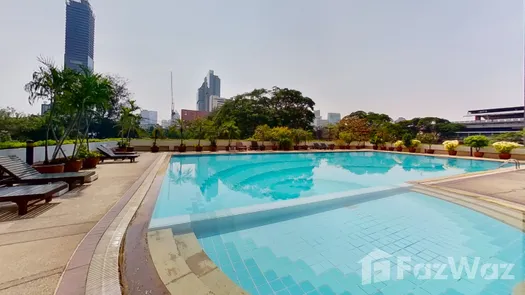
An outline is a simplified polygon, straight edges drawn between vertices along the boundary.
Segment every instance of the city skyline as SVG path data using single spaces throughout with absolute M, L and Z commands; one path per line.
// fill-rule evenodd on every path
M 67 0 L 66 5 L 65 45 L 64 56 L 64 66 L 79 71 L 84 67 L 94 71 L 94 53 L 95 31 L 95 17 L 91 6 L 88 0 Z
M 269 1 L 253 3 L 235 0 L 222 5 L 207 0 L 197 3 L 160 0 L 154 6 L 120 0 L 109 1 L 91 0 L 91 4 L 96 13 L 96 72 L 117 74 L 129 80 L 129 87 L 141 108 L 159 110 L 159 118 L 169 119 L 170 84 L 169 73 L 173 69 L 175 102 L 177 109 L 194 109 L 196 89 L 209 69 L 215 69 L 226 83 L 221 88 L 221 96 L 226 98 L 258 88 L 285 87 L 299 90 L 316 102 L 316 108 L 340 112 L 342 116 L 358 110 L 386 113 L 392 117 L 436 116 L 460 121 L 467 110 L 523 104 L 523 2 L 514 0 L 496 2 L 487 0 L 435 1 L 429 3 L 413 0 L 342 1 L 326 6 L 314 1 Z M 23 85 L 29 81 L 32 73 L 38 67 L 37 56 L 43 56 L 61 64 L 64 57 L 64 2 L 19 0 L 0 2 L 0 33 L 6 46 L 1 49 L 2 61 L 0 73 L 5 86 L 0 89 L 0 106 L 10 106 L 27 113 L 40 113 L 40 106 L 29 106 Z M 189 17 L 196 14 L 209 19 L 222 15 L 213 23 L 214 33 L 210 33 L 209 24 Z M 41 11 L 46 11 L 46 18 L 41 17 Z

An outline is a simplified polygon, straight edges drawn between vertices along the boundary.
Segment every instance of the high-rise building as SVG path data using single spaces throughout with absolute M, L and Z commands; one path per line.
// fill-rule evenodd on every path
M 341 114 L 339 113 L 328 113 L 327 116 L 328 123 L 333 124 L 337 124 L 341 119 Z
M 47 104 L 43 103 L 42 105 L 41 103 L 41 115 L 43 115 L 50 110 L 51 106 L 51 104 Z
M 216 109 L 221 107 L 228 99 L 224 98 L 219 97 L 221 96 L 214 95 L 210 95 L 210 101 L 211 111 L 215 110 Z
M 201 86 L 198 90 L 197 95 L 197 101 L 196 106 L 198 111 L 202 111 L 209 112 L 213 109 L 210 103 L 210 96 L 214 95 L 220 97 L 221 87 L 221 81 L 219 77 L 215 75 L 213 70 L 210 70 L 204 80 Z
M 141 120 L 140 125 L 143 127 L 150 127 L 156 125 L 158 122 L 158 115 L 157 111 L 142 110 L 141 113 Z
M 64 66 L 76 70 L 80 70 L 82 66 L 86 67 L 93 70 L 94 66 L 94 48 L 95 26 L 95 16 L 88 0 L 67 0 L 66 5 L 66 21 L 65 44 Z

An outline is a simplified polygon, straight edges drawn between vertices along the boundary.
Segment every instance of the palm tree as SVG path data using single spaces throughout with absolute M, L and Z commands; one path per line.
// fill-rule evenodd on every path
M 43 100 L 50 104 L 50 109 L 46 116 L 46 129 L 45 152 L 45 164 L 49 164 L 48 143 L 50 132 L 54 134 L 53 123 L 55 119 L 56 111 L 63 98 L 70 93 L 71 82 L 74 81 L 74 72 L 68 69 L 62 70 L 55 66 L 51 60 L 47 60 L 43 58 L 38 58 L 38 60 L 41 64 L 36 72 L 34 72 L 32 76 L 32 80 L 26 84 L 24 90 L 29 93 L 28 102 L 32 105 L 38 101 Z M 61 149 L 58 146 L 55 150 Z
M 228 148 L 231 147 L 231 142 L 232 138 L 239 136 L 240 132 L 239 128 L 236 126 L 234 121 L 226 121 L 226 122 L 222 124 L 221 128 L 223 132 L 224 135 L 228 136 Z
M 192 130 L 194 135 L 197 137 L 198 141 L 198 142 L 197 146 L 200 147 L 201 139 L 204 137 L 205 133 L 205 128 L 206 120 L 201 118 L 197 118 L 197 119 L 191 122 L 190 122 L 189 126 Z
M 175 127 L 177 128 L 180 133 L 180 146 L 184 146 L 184 132 L 187 126 L 187 123 L 189 123 L 181 118 L 180 119 L 176 119 L 175 123 Z

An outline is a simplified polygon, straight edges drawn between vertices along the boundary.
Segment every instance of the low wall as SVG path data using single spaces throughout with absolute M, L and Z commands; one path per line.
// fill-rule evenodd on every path
M 0 150 L 0 156 L 4 156 L 13 155 L 17 156 L 25 162 L 26 156 L 26 148 L 7 149 Z M 38 147 L 34 147 L 34 162 L 40 162 L 45 160 L 45 146 L 40 146 Z M 111 147 L 116 146 L 118 142 L 114 141 L 109 141 L 105 142 L 95 142 L 89 143 L 90 150 L 96 150 L 96 148 L 102 144 L 106 144 Z M 68 157 L 73 153 L 74 144 L 69 144 L 61 146 Z M 56 147 L 57 146 L 48 146 L 49 157 L 51 157 Z
M 175 151 L 180 144 L 180 140 L 168 139 L 170 140 L 157 140 L 157 144 L 160 148 L 161 151 Z M 150 139 L 132 139 L 131 144 L 138 151 L 149 151 L 154 141 Z M 485 153 L 485 158 L 498 158 L 498 154 L 493 147 L 487 147 L 480 150 Z M 520 160 L 525 160 L 525 148 L 512 150 L 512 158 Z M 459 146 L 457 149 L 457 156 L 470 156 L 470 147 L 464 146 Z M 193 151 L 199 140 L 184 140 L 188 151 Z M 443 145 L 432 145 L 432 149 L 434 149 L 436 154 L 449 154 L 444 148 Z M 225 148 L 228 144 L 228 140 L 217 140 L 218 150 L 225 150 Z M 203 150 L 208 150 L 210 143 L 208 140 L 201 140 L 201 146 L 204 146 Z M 241 141 L 246 146 L 250 146 L 252 141 L 242 140 L 232 140 L 232 145 L 235 145 L 236 142 Z M 419 153 L 423 153 L 428 147 L 428 145 L 422 145 L 417 149 Z M 307 143 L 310 147 L 315 142 L 321 142 L 319 141 L 311 141 Z M 273 144 L 270 142 L 265 142 L 265 146 L 269 147 Z M 356 148 L 357 142 L 351 144 L 352 148 Z M 372 148 L 371 143 L 366 143 L 367 148 Z M 323 141 L 327 144 L 334 143 L 329 141 Z M 388 143 L 387 146 L 391 146 Z M 404 151 L 408 151 L 406 148 Z

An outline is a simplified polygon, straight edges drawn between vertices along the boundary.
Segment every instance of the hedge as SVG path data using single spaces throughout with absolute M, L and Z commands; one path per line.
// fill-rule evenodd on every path
M 4 142 L 0 142 L 0 150 L 3 149 L 26 148 L 26 142 L 12 141 L 8 141 Z M 119 141 L 122 139 L 116 138 L 110 138 L 106 139 L 89 139 L 89 142 L 96 142 L 115 141 Z M 34 141 L 34 146 L 45 146 L 45 141 L 36 141 L 35 143 Z M 48 145 L 51 146 L 57 145 L 55 140 L 48 140 Z M 66 140 L 65 139 L 64 144 L 74 144 L 76 140 Z

